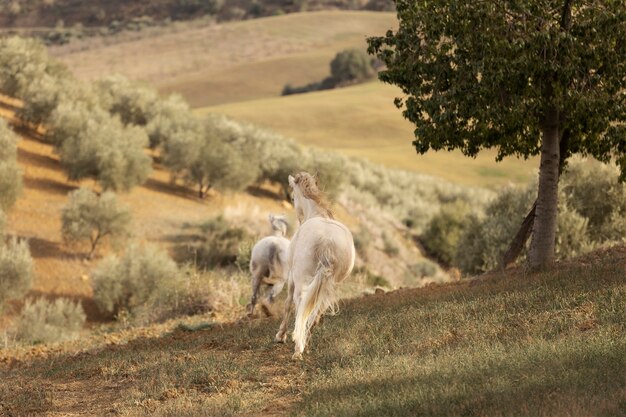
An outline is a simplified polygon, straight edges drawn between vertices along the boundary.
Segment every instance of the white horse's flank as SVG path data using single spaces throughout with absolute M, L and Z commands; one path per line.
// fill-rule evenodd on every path
M 259 240 L 254 246 L 252 250 L 250 264 L 250 271 L 252 275 L 252 295 L 251 302 L 248 306 L 248 314 L 253 315 L 261 284 L 272 286 L 267 299 L 272 304 L 276 296 L 281 292 L 286 280 L 286 275 L 287 255 L 290 242 L 285 236 L 287 233 L 287 222 L 284 216 L 275 216 L 270 213 L 269 218 L 272 229 L 272 235 Z
M 306 342 L 312 327 L 327 310 L 334 311 L 336 301 L 335 284 L 344 280 L 352 271 L 355 259 L 355 251 L 352 234 L 343 224 L 335 220 L 324 196 L 317 186 L 315 178 L 307 173 L 303 172 L 293 177 L 289 175 L 289 183 L 293 191 L 294 203 L 300 225 L 289 246 L 288 265 L 288 292 L 283 319 L 275 338 L 277 342 L 286 342 L 286 333 L 292 302 L 295 306 L 296 312 L 294 334 L 295 348 L 294 359 L 300 359 L 305 348 Z

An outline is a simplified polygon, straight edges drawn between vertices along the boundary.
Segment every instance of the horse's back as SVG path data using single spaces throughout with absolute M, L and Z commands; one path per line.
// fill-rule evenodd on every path
M 330 257 L 335 264 L 333 267 L 341 269 L 346 275 L 350 273 L 354 264 L 355 255 L 353 238 L 351 233 L 347 227 L 341 223 L 335 220 L 324 218 L 313 218 L 304 222 L 293 237 L 289 253 L 290 265 L 301 265 L 310 271 L 315 269 L 320 261 L 321 254 L 326 252 L 325 256 Z

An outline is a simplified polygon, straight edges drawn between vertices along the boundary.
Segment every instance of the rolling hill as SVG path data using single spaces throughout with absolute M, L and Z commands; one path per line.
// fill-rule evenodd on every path
M 182 23 L 170 29 L 146 30 L 144 34 L 108 39 L 91 39 L 60 47 L 50 47 L 51 54 L 62 60 L 81 79 L 91 80 L 113 73 L 120 73 L 132 79 L 148 82 L 165 93 L 179 92 L 195 107 L 242 101 L 264 97 L 279 96 L 285 84 L 299 85 L 317 81 L 327 75 L 330 62 L 337 52 L 347 48 L 365 48 L 366 35 L 382 33 L 396 25 L 394 13 L 341 11 L 322 11 L 324 12 L 300 13 L 217 25 L 210 22 Z
M 218 113 L 272 129 L 307 145 L 336 150 L 347 155 L 361 157 L 386 166 L 433 175 L 460 184 L 476 186 L 499 186 L 510 182 L 525 183 L 533 177 L 538 167 L 538 160 L 532 159 L 527 161 L 512 158 L 496 164 L 494 151 L 484 151 L 475 159 L 463 157 L 460 152 L 430 152 L 424 155 L 417 155 L 411 144 L 413 138 L 412 125 L 402 117 L 401 113 L 393 104 L 393 98 L 402 94 L 397 88 L 374 81 L 365 84 L 327 91 L 227 104 L 197 109 L 197 114 Z

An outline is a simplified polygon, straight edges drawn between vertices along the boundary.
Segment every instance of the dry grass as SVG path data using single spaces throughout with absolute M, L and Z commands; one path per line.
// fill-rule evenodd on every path
M 626 288 L 626 247 L 620 246 L 560 265 L 548 272 L 528 275 L 516 269 L 458 283 L 376 295 L 342 303 L 340 315 L 327 318 L 313 333 L 309 351 L 302 362 L 289 361 L 292 345 L 275 345 L 271 340 L 278 324 L 277 319 L 247 320 L 225 325 L 179 327 L 164 336 L 141 336 L 123 345 L 112 345 L 78 354 L 69 351 L 17 361 L 5 358 L 11 365 L 0 367 L 2 411 L 16 414 L 165 416 L 184 415 L 317 415 L 321 416 L 436 415 L 620 416 L 626 409 L 626 342 L 624 335 Z
M 371 34 L 382 33 L 396 25 L 393 13 L 331 11 L 327 12 L 301 13 L 217 25 L 208 21 L 186 25 L 178 25 L 177 29 L 133 40 L 123 40 L 110 44 L 94 39 L 68 46 L 51 48 L 51 53 L 66 63 L 79 78 L 90 80 L 114 73 L 121 73 L 133 79 L 146 81 L 166 92 L 181 92 L 195 107 L 279 95 L 285 83 L 304 84 L 319 80 L 328 74 L 330 61 L 338 51 L 351 47 L 365 48 L 365 37 Z

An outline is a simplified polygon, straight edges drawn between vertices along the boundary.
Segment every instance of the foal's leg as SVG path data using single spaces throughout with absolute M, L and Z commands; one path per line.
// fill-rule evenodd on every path
M 285 307 L 282 321 L 278 332 L 275 337 L 275 342 L 284 343 L 286 342 L 286 332 L 293 300 L 294 291 L 294 287 L 293 283 L 291 279 L 289 279 L 288 284 L 288 293 L 287 297 L 285 301 Z
M 274 302 L 275 298 L 279 295 L 283 288 L 285 283 L 285 281 L 284 280 L 277 283 L 272 287 L 268 297 L 268 300 L 270 304 Z
M 258 296 L 259 291 L 262 280 L 262 269 L 258 268 L 253 275 L 252 289 L 253 289 L 252 295 L 251 302 L 248 306 L 248 317 L 253 315 Z

